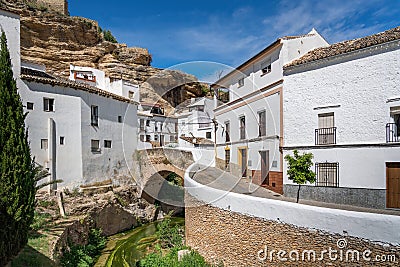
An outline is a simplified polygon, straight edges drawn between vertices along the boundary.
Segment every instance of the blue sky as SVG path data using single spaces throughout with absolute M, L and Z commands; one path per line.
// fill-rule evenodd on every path
M 316 1 L 312 0 L 254 1 L 232 0 L 172 1 L 133 1 L 69 0 L 69 8 L 72 16 L 84 16 L 98 21 L 101 27 L 110 29 L 119 42 L 134 46 L 148 48 L 153 57 L 153 67 L 168 68 L 177 64 L 194 61 L 211 61 L 234 67 L 246 60 L 280 37 L 287 35 L 295 35 L 308 33 L 314 26 L 329 43 L 361 37 L 389 29 L 400 25 L 400 0 L 324 0 Z

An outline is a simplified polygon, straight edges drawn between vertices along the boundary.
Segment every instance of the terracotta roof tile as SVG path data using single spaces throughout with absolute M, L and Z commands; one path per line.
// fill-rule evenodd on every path
M 400 39 L 400 26 L 397 27 L 380 33 L 379 33 L 361 38 L 350 40 L 345 41 L 333 44 L 329 46 L 315 49 L 309 52 L 300 58 L 284 66 L 285 69 L 291 67 L 314 61 L 330 57 L 347 53 L 368 47 Z

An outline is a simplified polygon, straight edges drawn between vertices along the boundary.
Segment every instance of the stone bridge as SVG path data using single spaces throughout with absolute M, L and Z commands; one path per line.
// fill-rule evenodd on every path
M 156 203 L 162 206 L 163 210 L 167 212 L 172 209 L 176 209 L 176 207 L 183 208 L 184 204 L 183 199 L 184 193 L 184 189 L 170 184 L 165 178 L 169 173 L 174 173 L 181 177 L 182 181 L 186 170 L 194 161 L 192 152 L 169 148 L 154 148 L 152 149 L 141 150 L 137 151 L 137 156 L 136 160 L 138 165 L 137 168 L 139 174 L 136 181 L 141 189 L 141 196 L 149 202 L 153 204 Z

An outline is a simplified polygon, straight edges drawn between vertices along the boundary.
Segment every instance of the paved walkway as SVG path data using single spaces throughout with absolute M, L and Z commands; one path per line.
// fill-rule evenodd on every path
M 196 165 L 192 169 L 191 175 L 192 179 L 201 184 L 214 188 L 223 190 L 252 196 L 291 202 L 296 202 L 297 199 L 285 197 L 270 190 L 251 183 L 245 179 L 236 177 L 227 172 L 225 172 L 217 168 Z M 321 202 L 309 200 L 304 200 L 300 199 L 299 203 L 307 205 L 346 210 L 362 212 L 395 215 L 400 216 L 400 210 L 383 209 L 375 209 L 353 206 Z

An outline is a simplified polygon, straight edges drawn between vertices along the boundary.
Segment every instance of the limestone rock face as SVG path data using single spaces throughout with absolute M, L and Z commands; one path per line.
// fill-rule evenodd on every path
M 37 3 L 33 0 L 28 1 L 20 0 L 0 0 L 0 7 L 20 14 L 21 20 L 21 56 L 23 61 L 29 61 L 44 65 L 49 73 L 61 77 L 68 78 L 70 64 L 96 68 L 103 70 L 109 78 L 124 79 L 134 84 L 141 84 L 151 79 L 147 86 L 143 86 L 141 101 L 154 103 L 162 96 L 160 103 L 168 110 L 177 104 L 174 98 L 179 95 L 179 99 L 201 96 L 201 90 L 186 90 L 190 88 L 183 83 L 197 81 L 196 77 L 177 71 L 160 70 L 151 66 L 152 57 L 147 48 L 129 47 L 125 44 L 112 43 L 104 40 L 104 37 L 97 22 L 86 18 L 69 16 L 62 13 L 44 9 L 30 3 Z M 174 93 L 167 93 L 174 90 Z

